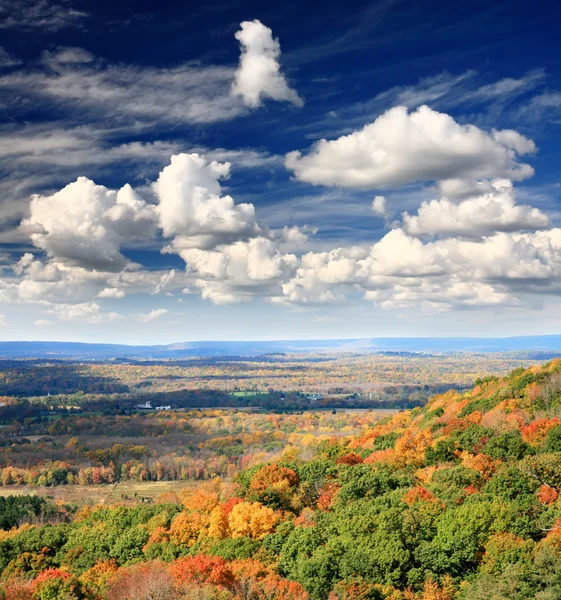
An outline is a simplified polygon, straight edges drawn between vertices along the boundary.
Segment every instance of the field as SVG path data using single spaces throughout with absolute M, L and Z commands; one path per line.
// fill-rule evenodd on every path
M 152 502 L 162 495 L 176 494 L 184 490 L 191 489 L 196 486 L 196 482 L 190 481 L 168 481 L 164 482 L 120 482 L 112 484 L 92 485 L 69 485 L 52 487 L 40 486 L 24 486 L 0 487 L 0 497 L 32 495 L 79 506 L 85 506 L 121 504 L 136 504 L 144 502 Z

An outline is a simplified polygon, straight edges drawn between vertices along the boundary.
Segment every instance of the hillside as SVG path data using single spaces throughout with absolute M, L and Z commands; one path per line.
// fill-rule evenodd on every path
M 555 359 L 544 365 L 517 369 L 505 378 L 485 377 L 464 393 L 453 391 L 432 398 L 425 407 L 398 413 L 348 436 L 319 439 L 303 448 L 289 443 L 275 460 L 250 464 L 232 481 L 215 479 L 178 494 L 167 494 L 152 505 L 84 507 L 77 512 L 71 506 L 30 504 L 29 499 L 11 500 L 8 508 L 13 519 L 40 517 L 45 525 L 25 524 L 0 532 L 0 567 L 6 600 L 36 599 L 183 600 L 489 600 L 561 599 L 561 359 Z

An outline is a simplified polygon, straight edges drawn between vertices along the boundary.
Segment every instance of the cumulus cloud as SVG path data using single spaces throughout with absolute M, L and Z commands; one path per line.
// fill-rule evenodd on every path
M 279 59 L 281 54 L 280 44 L 278 39 L 273 38 L 272 30 L 264 25 L 258 20 L 241 22 L 241 28 L 235 35 L 241 46 L 241 54 L 239 67 L 235 74 L 235 80 L 232 87 L 232 95 L 240 96 L 246 105 L 252 108 L 260 106 L 264 98 L 268 98 L 278 101 L 284 101 L 292 103 L 297 106 L 303 106 L 304 103 L 296 91 L 290 88 L 284 76 L 280 71 Z
M 453 307 L 503 306 L 519 306 L 533 294 L 561 294 L 561 228 L 531 233 L 497 233 L 476 241 L 464 239 L 450 238 L 425 243 L 399 229 L 394 229 L 369 248 L 339 248 L 326 253 L 310 253 L 302 257 L 295 276 L 283 284 L 283 295 L 274 301 L 295 304 L 331 303 L 345 298 L 350 293 L 361 291 L 366 299 L 385 309 L 412 307 L 427 307 L 445 309 Z
M 452 200 L 460 200 L 468 198 L 472 198 L 486 194 L 493 193 L 495 190 L 491 182 L 486 180 L 481 181 L 466 179 L 448 179 L 437 182 L 436 188 L 442 196 Z
M 309 235 L 317 233 L 317 228 L 306 226 L 302 227 L 294 226 L 290 227 L 288 226 L 284 226 L 280 233 L 280 239 L 285 245 L 299 247 L 305 245 L 309 238 Z
M 315 143 L 306 156 L 297 151 L 287 153 L 285 164 L 302 181 L 317 185 L 339 186 L 360 189 L 371 189 L 396 186 L 425 181 L 436 181 L 457 178 L 485 179 L 502 177 L 518 181 L 533 175 L 533 167 L 519 161 L 518 157 L 536 150 L 533 142 L 513 131 L 497 131 L 488 133 L 472 125 L 461 125 L 448 115 L 423 106 L 411 113 L 402 105 L 389 110 L 363 129 L 331 141 L 321 140 Z
M 223 194 L 219 180 L 229 175 L 230 163 L 209 162 L 197 154 L 172 156 L 171 164 L 162 171 L 154 187 L 158 204 L 147 204 L 128 184 L 116 192 L 82 177 L 51 196 L 34 196 L 30 204 L 30 216 L 22 221 L 22 230 L 28 233 L 34 245 L 47 254 L 46 260 L 27 252 L 12 268 L 19 280 L 12 292 L 21 301 L 69 305 L 75 303 L 86 307 L 92 298 L 117 299 L 139 292 L 158 294 L 166 290 L 200 288 L 204 296 L 219 302 L 226 294 L 230 298 L 264 292 L 283 278 L 295 257 L 280 252 L 279 246 L 286 238 L 296 243 L 305 241 L 305 234 L 294 228 L 278 233 L 270 232 L 256 221 L 253 204 L 235 204 L 231 196 Z M 148 271 L 127 260 L 121 252 L 122 246 L 138 240 L 151 240 L 158 227 L 169 241 L 166 251 L 178 253 L 187 263 L 186 273 L 173 270 Z
M 66 304 L 71 303 L 84 303 L 89 301 L 107 287 L 108 279 L 112 274 L 70 265 L 51 260 L 47 261 L 38 260 L 30 253 L 26 253 L 13 267 L 14 273 L 20 277 L 17 287 L 17 296 L 19 300 L 26 302 L 45 302 Z
M 282 286 L 282 295 L 273 299 L 274 303 L 300 305 L 333 304 L 346 302 L 345 289 L 354 284 L 358 284 L 361 278 L 358 272 L 358 262 L 366 257 L 367 250 L 356 247 L 338 248 L 330 251 L 316 253 L 310 252 L 303 255 L 297 265 L 297 269 L 294 277 L 284 282 Z
M 69 264 L 94 269 L 113 271 L 121 270 L 127 262 L 119 250 L 123 242 L 150 237 L 154 233 L 156 226 L 156 214 L 153 206 L 147 204 L 128 184 L 117 191 L 110 190 L 84 177 L 80 177 L 76 181 L 50 196 L 34 196 L 30 203 L 30 216 L 22 221 L 22 227 L 29 232 L 33 244 L 46 252 L 48 256 Z
M 477 237 L 497 232 L 546 229 L 551 225 L 548 216 L 538 209 L 527 205 L 516 205 L 512 182 L 505 180 L 496 180 L 490 184 L 491 191 L 465 199 L 457 204 L 446 198 L 423 202 L 416 215 L 410 215 L 406 212 L 403 216 L 403 226 L 405 231 L 412 235 L 471 236 Z
M 122 289 L 114 288 L 104 288 L 97 296 L 98 298 L 113 299 L 120 299 L 124 298 L 126 294 Z
M 195 285 L 201 290 L 202 298 L 210 300 L 217 304 L 224 304 L 248 300 L 255 296 L 274 296 L 280 293 L 280 283 L 292 274 L 297 262 L 296 255 L 280 253 L 277 242 L 264 238 L 256 238 L 246 242 L 242 241 L 223 246 L 213 251 L 196 249 L 186 250 L 180 253 L 187 265 L 188 270 L 196 277 Z
M 229 176 L 231 164 L 208 160 L 195 153 L 174 155 L 154 185 L 156 205 L 147 204 L 129 185 L 114 192 L 83 177 L 52 196 L 32 198 L 30 216 L 23 224 L 35 246 L 47 254 L 43 259 L 26 252 L 13 267 L 13 278 L 0 284 L 0 298 L 43 304 L 54 318 L 94 323 L 118 318 L 117 314 L 103 312 L 102 301 L 137 294 L 158 294 L 186 290 L 219 305 L 258 299 L 293 306 L 343 303 L 359 295 L 385 309 L 415 306 L 440 310 L 452 307 L 513 306 L 524 304 L 530 296 L 561 293 L 561 229 L 551 229 L 547 216 L 536 208 L 516 204 L 512 182 L 505 180 L 481 181 L 447 178 L 438 185 L 451 196 L 423 203 L 416 214 L 404 214 L 403 225 L 392 230 L 375 243 L 305 253 L 308 233 L 315 233 L 312 228 L 287 227 L 270 230 L 258 221 L 252 204 L 240 204 L 224 192 L 221 182 Z M 120 248 L 137 239 L 150 239 L 158 227 L 165 241 L 165 252 L 179 254 L 187 269 L 148 270 L 126 260 Z M 497 139 L 514 154 L 530 149 L 528 142 L 508 132 Z M 157 309 L 134 318 L 147 323 L 166 315 L 166 309 Z M 371 207 L 376 213 L 386 215 L 386 199 L 376 196 Z
M 26 253 L 12 268 L 14 273 L 18 278 L 9 283 L 0 280 L 0 300 L 8 302 L 19 301 L 28 303 L 51 304 L 81 304 L 89 302 L 94 298 L 105 299 L 118 299 L 129 295 L 159 293 L 158 287 L 162 281 L 170 281 L 170 270 L 151 270 L 141 269 L 139 265 L 132 265 L 119 272 L 102 271 L 66 264 L 52 259 L 44 260 L 37 259 L 30 253 Z M 192 280 L 186 272 L 174 272 L 173 283 L 179 290 L 190 284 Z
M 195 248 L 211 249 L 215 246 L 260 235 L 262 230 L 255 218 L 254 205 L 245 203 L 236 204 L 231 196 L 222 194 L 220 180 L 229 177 L 230 163 L 209 162 L 203 157 L 197 154 L 181 154 L 172 156 L 170 165 L 163 169 L 154 187 L 159 200 L 157 209 L 160 225 L 165 236 L 174 238 L 171 245 L 174 251 Z

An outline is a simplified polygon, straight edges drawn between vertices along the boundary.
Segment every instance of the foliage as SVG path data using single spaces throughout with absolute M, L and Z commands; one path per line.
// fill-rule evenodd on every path
M 219 478 L 205 475 L 193 487 L 175 496 L 169 494 L 157 503 L 89 507 L 74 513 L 69 508 L 32 498 L 2 500 L 6 529 L 0 532 L 0 570 L 5 600 L 406 600 L 547 600 L 561 597 L 561 411 L 553 392 L 561 361 L 553 361 L 544 366 L 518 370 L 505 378 L 484 378 L 466 392 L 450 391 L 431 399 L 426 408 L 392 414 L 381 420 L 370 415 L 305 414 L 301 415 L 261 415 L 222 411 L 173 413 L 145 419 L 147 430 L 168 429 L 159 440 L 188 435 L 197 441 L 186 456 L 220 457 L 236 467 Z M 153 455 L 151 444 L 133 444 L 124 438 L 121 443 L 84 450 L 82 455 L 97 463 L 80 469 L 109 469 L 118 478 L 133 472 L 140 478 L 164 477 L 180 464 Z M 74 471 L 53 462 L 47 468 L 53 485 Z M 81 436 L 67 433 L 61 452 L 80 453 Z M 26 475 L 7 463 L 2 472 L 7 487 Z M 274 442 L 280 444 L 268 453 L 263 447 Z M 239 447 L 238 455 L 225 449 Z

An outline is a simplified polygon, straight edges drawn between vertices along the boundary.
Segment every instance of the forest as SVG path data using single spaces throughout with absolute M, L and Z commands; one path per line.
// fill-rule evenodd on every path
M 80 393 L 88 395 L 128 394 L 136 398 L 147 394 L 197 390 L 203 392 L 209 390 L 228 392 L 241 391 L 323 393 L 371 393 L 375 399 L 386 400 L 385 389 L 403 385 L 432 388 L 436 386 L 455 387 L 467 387 L 479 374 L 504 374 L 517 367 L 532 364 L 530 353 L 439 353 L 379 352 L 367 354 L 275 354 L 253 357 L 207 357 L 164 361 L 117 359 L 95 362 L 79 362 L 67 360 L 0 360 L 0 395 L 26 397 Z
M 226 407 L 231 408 L 259 407 L 265 410 L 306 410 L 312 408 L 411 408 L 422 405 L 433 395 L 449 390 L 469 387 L 475 378 L 488 373 L 503 375 L 515 368 L 532 364 L 532 353 L 446 353 L 379 352 L 367 354 L 273 354 L 254 357 L 199 357 L 181 360 L 147 360 L 115 359 L 98 362 L 79 362 L 57 359 L 0 360 L 0 425 L 14 426 L 21 434 L 35 434 L 24 426 L 25 418 L 51 418 L 69 411 L 85 413 L 123 414 L 133 412 L 137 405 L 149 402 L 154 406 L 169 406 L 174 409 Z
M 0 568 L 4 600 L 131 599 L 240 600 L 554 600 L 561 595 L 561 359 L 555 359 L 543 365 L 517 368 L 505 376 L 479 376 L 467 391 L 451 390 L 431 398 L 425 406 L 388 414 L 331 412 L 282 415 L 219 411 L 154 415 L 142 426 L 145 436 L 194 435 L 191 446 L 203 451 L 225 449 L 240 444 L 244 459 L 228 473 L 208 473 L 197 483 L 177 492 L 166 492 L 150 503 L 79 504 L 10 494 L 0 504 L 4 517 L 0 534 Z M 133 446 L 79 449 L 91 428 L 86 419 L 83 424 L 70 420 L 65 431 L 53 430 L 43 452 L 67 449 L 94 462 L 123 476 L 123 465 L 144 453 Z M 4 466 L 16 479 L 25 462 L 33 463 L 33 450 L 27 447 L 18 459 L 17 444 L 3 447 L 5 465 L 13 458 L 21 467 Z M 18 489 L 17 483 L 9 479 L 0 490 Z M 111 438 L 110 421 L 102 421 L 100 427 Z M 58 487 L 72 488 L 67 477 Z

